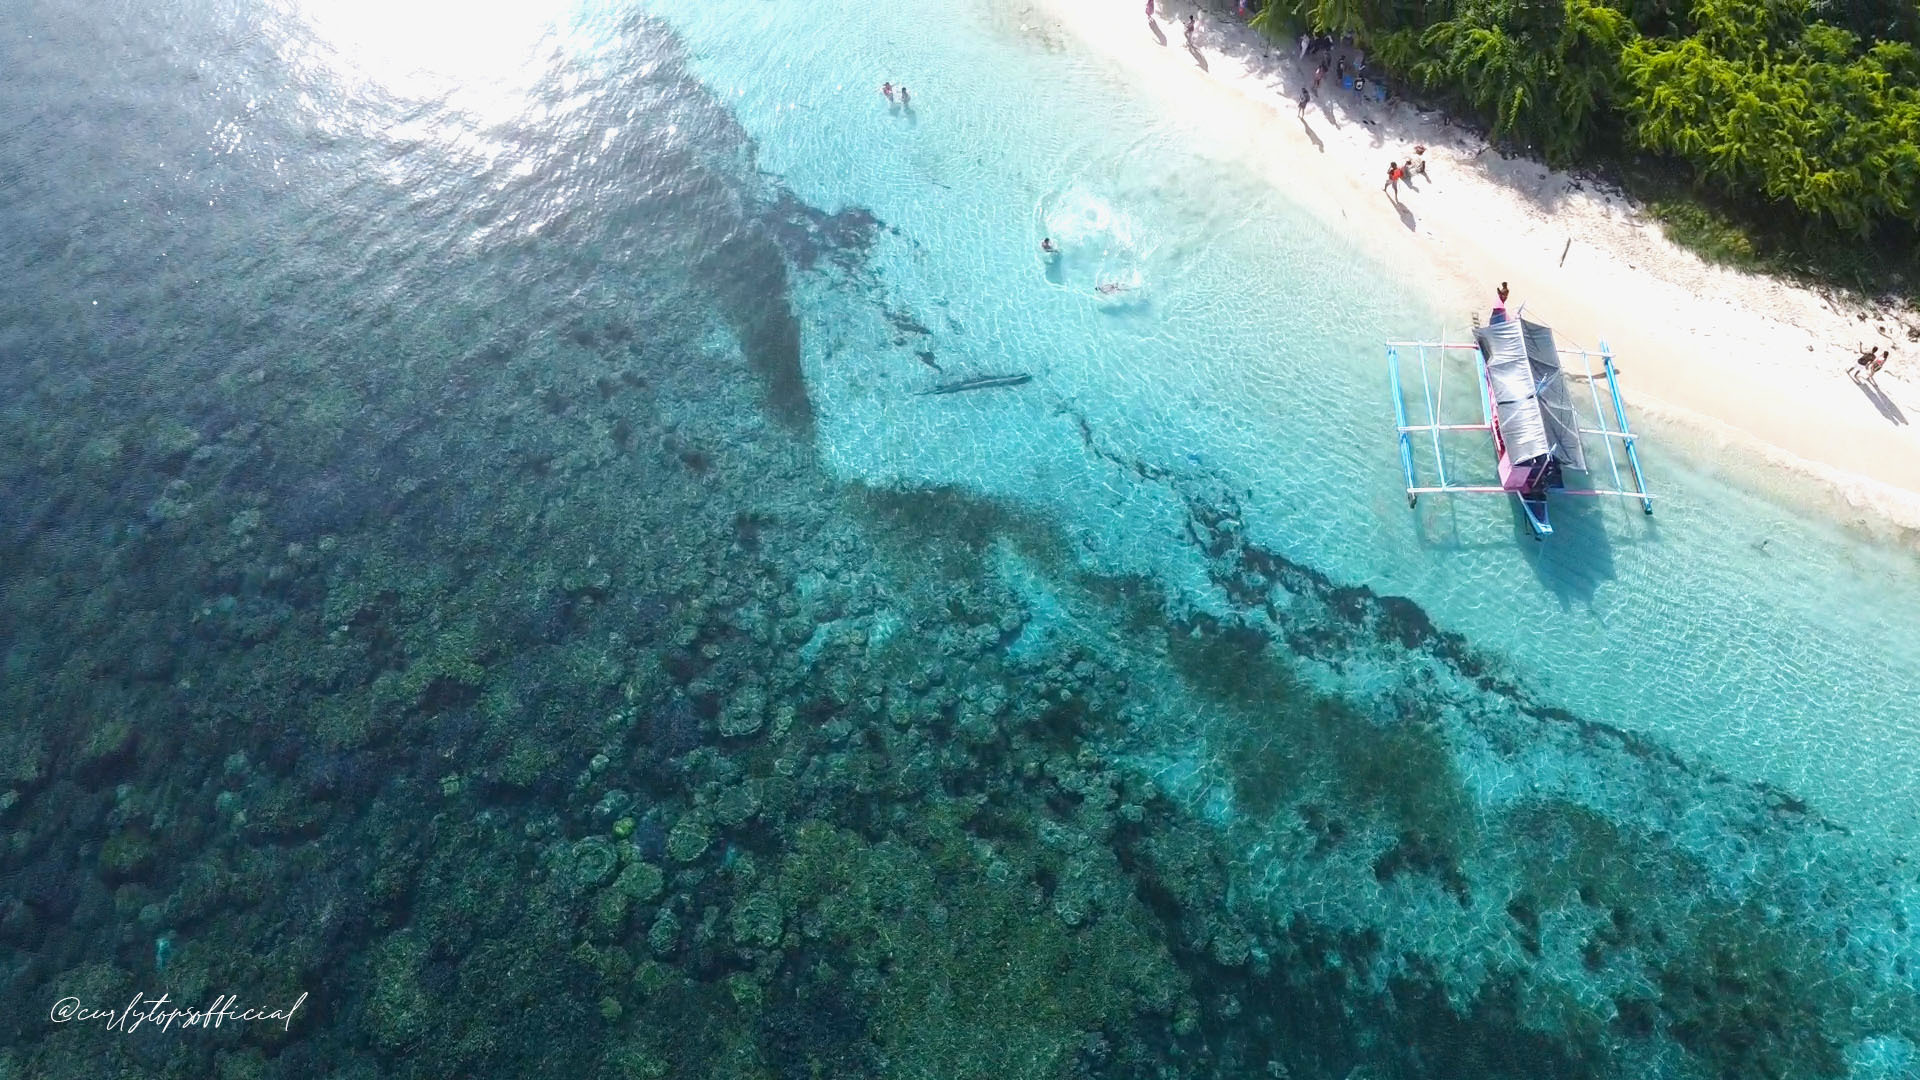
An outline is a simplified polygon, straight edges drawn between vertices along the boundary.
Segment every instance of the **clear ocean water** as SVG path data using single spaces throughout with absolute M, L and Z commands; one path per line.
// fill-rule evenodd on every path
M 1536 545 L 1505 501 L 1403 502 L 1381 340 L 1464 333 L 1407 268 L 1384 265 L 1263 178 L 1257 142 L 1225 143 L 1091 58 L 1029 6 L 995 0 L 938 5 L 536 1 L 482 12 L 429 2 L 201 0 L 97 7 L 24 0 L 0 24 L 0 347 L 6 668 L 9 738 L 6 963 L 24 1004 L 7 1015 L 0 1075 L 81 1075 L 105 1054 L 193 1069 L 214 1060 L 62 1040 L 42 1019 L 56 988 L 165 973 L 160 956 L 245 903 L 180 899 L 213 850 L 416 850 L 451 814 L 547 847 L 607 835 L 667 868 L 668 918 L 593 940 L 631 953 L 616 990 L 582 994 L 610 1025 L 664 1018 L 670 978 L 727 987 L 733 1007 L 783 999 L 803 966 L 775 923 L 752 960 L 675 955 L 652 937 L 718 921 L 748 838 L 708 847 L 725 785 L 807 769 L 800 750 L 701 755 L 761 730 L 847 722 L 808 705 L 827 668 L 780 691 L 783 630 L 731 615 L 744 651 L 671 620 L 864 589 L 865 539 L 782 549 L 777 519 L 814 521 L 806 536 L 904 529 L 900 597 L 954 566 L 1002 591 L 1005 668 L 955 693 L 969 704 L 1071 681 L 1059 649 L 1130 673 L 1123 736 L 1074 748 L 1152 786 L 1208 837 L 1220 905 L 1271 932 L 1229 936 L 1208 913 L 1191 962 L 1262 972 L 1284 942 L 1321 969 L 1268 1040 L 1318 1049 L 1207 1065 L 1230 1075 L 1495 1075 L 1494 1058 L 1437 1065 L 1450 1027 L 1396 1027 L 1357 995 L 1430 975 L 1446 1022 L 1624 1042 L 1599 1066 L 1520 1040 L 1531 1075 L 1910 1075 L 1920 796 L 1920 563 L 1801 511 L 1726 464 L 1642 444 L 1659 507 L 1557 504 L 1555 538 Z M 392 969 L 423 1002 L 479 985 L 464 964 L 497 934 L 441 941 L 401 906 L 338 923 L 324 897 L 326 939 L 298 970 L 338 987 L 309 1051 L 262 1043 L 247 1068 L 423 1059 L 427 1035 L 394 1035 Z M 849 1074 L 995 1075 L 946 1043 L 891 1034 L 885 973 L 786 1009 L 888 1048 L 859 1066 L 768 1020 L 756 1069 L 806 1076 L 776 1050 Z M 1196 1038 L 1224 1056 L 1272 993 L 1253 977 L 1169 1020 L 1167 1075 L 1199 1073 Z M 845 637 L 925 654 L 949 631 L 902 598 L 794 635 L 806 666 Z M 266 820 L 279 777 L 341 810 L 259 840 L 233 805 Z M 756 559 L 798 568 L 746 604 L 686 569 L 710 543 L 720 582 Z M 1627 912 L 1686 941 L 1594 950 Z M 600 745 L 596 718 L 650 709 L 660 669 L 683 687 L 652 714 Z M 749 724 L 726 682 L 675 665 L 735 664 L 757 701 Z M 605 1075 L 701 1072 L 652 1046 Z M 760 850 L 783 907 L 801 911 L 797 869 Z M 629 752 L 710 763 L 618 780 Z M 946 500 L 903 524 L 872 508 L 917 492 Z M 964 541 L 980 505 L 1028 523 Z M 957 379 L 1030 375 L 1007 388 L 928 394 Z M 198 959 L 196 993 L 243 970 Z M 128 836 L 193 835 L 134 858 Z M 1428 1065 L 1380 1048 L 1434 1039 Z M 467 802 L 408 817 L 419 792 Z M 1080 1050 L 1083 1070 L 1146 1075 Z M 752 1074 L 716 1049 L 706 1074 Z M 394 807 L 356 818 L 352 791 Z M 658 662 L 624 655 L 658 633 Z
M 961 5 L 940 14 L 850 4 L 772 5 L 743 9 L 664 4 L 657 8 L 688 41 L 694 67 L 756 138 L 760 163 L 816 205 L 866 207 L 893 228 L 876 260 L 878 297 L 934 329 L 923 343 L 957 371 L 1034 371 L 1039 387 L 954 401 L 913 395 L 938 379 L 885 345 L 891 326 L 824 297 L 809 311 L 808 380 L 818 395 L 823 445 L 836 470 L 873 482 L 950 483 L 1032 502 L 1059 512 L 1101 566 L 1162 574 L 1205 595 L 1201 570 L 1178 538 L 1183 518 L 1179 482 L 1140 482 L 1134 461 L 1177 478 L 1216 481 L 1241 494 L 1247 535 L 1339 579 L 1414 599 L 1441 625 L 1506 658 L 1542 696 L 1812 797 L 1826 811 L 1912 835 L 1920 824 L 1920 577 L 1910 554 L 1883 551 L 1730 483 L 1724 469 L 1649 449 L 1647 467 L 1663 503 L 1650 523 L 1633 504 L 1561 505 L 1553 544 L 1519 543 L 1523 530 L 1504 501 L 1404 507 L 1381 342 L 1465 336 L 1466 313 L 1434 310 L 1414 273 L 1382 264 L 1254 178 L 1259 146 L 1194 145 L 1178 107 L 1138 96 L 1021 3 Z M 913 113 L 888 108 L 876 85 L 889 77 L 909 83 Z M 1050 273 L 1036 250 L 1045 233 L 1065 240 L 1069 255 Z M 1092 291 L 1098 280 L 1138 278 L 1141 287 L 1113 303 Z

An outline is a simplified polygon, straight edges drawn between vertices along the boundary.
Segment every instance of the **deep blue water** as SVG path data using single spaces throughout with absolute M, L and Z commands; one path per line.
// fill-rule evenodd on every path
M 929 12 L 846 6 L 542 3 L 482 13 L 442 4 L 186 2 L 101 8 L 26 0 L 0 26 L 0 713 L 0 1076 L 200 1075 L 1011 1076 L 1899 1076 L 1912 1069 L 1917 596 L 1912 559 L 1818 523 L 1652 442 L 1662 514 L 1570 513 L 1554 546 L 1533 547 L 1501 506 L 1406 513 L 1398 491 L 1377 342 L 1443 322 L 1416 290 L 1081 56 L 1028 10 L 980 2 Z M 287 1031 L 128 1032 L 52 1022 L 52 1003 L 162 993 L 312 1003 Z M 1029 374 L 1007 389 L 926 395 L 952 379 Z M 873 92 L 888 72 L 915 88 L 910 109 Z M 1036 256 L 1040 234 L 1069 245 L 1058 264 Z

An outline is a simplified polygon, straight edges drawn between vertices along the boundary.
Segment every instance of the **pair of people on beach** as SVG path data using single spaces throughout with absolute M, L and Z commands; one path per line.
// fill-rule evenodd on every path
M 896 87 L 891 81 L 883 82 L 881 91 L 890 103 L 895 103 L 909 107 L 911 99 L 907 88 L 902 84 Z
M 1416 147 L 1415 157 L 1407 158 L 1404 163 L 1390 162 L 1386 181 L 1383 185 L 1383 192 L 1390 191 L 1397 202 L 1399 184 L 1404 181 L 1409 183 L 1414 175 L 1426 179 L 1426 170 L 1424 156 L 1424 145 Z
M 1398 203 L 1398 188 L 1402 180 L 1407 178 L 1408 174 L 1402 165 L 1397 162 L 1390 162 L 1386 181 L 1383 185 L 1383 192 L 1390 191 L 1394 201 Z
M 1862 351 L 1856 361 L 1857 369 L 1849 373 L 1857 380 L 1863 377 L 1871 382 L 1891 357 L 1891 347 L 1883 350 L 1877 345 Z

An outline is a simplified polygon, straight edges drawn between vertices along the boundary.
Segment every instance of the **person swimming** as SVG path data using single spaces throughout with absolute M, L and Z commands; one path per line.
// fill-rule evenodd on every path
M 1112 295 L 1129 290 L 1131 286 L 1118 282 L 1101 283 L 1097 287 L 1097 291 L 1103 294 Z
M 1040 246 L 1043 252 L 1050 255 L 1059 253 L 1059 247 L 1053 243 L 1049 237 L 1044 237 Z

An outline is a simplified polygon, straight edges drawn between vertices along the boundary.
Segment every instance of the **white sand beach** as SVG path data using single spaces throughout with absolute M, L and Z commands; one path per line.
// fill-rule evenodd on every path
M 1798 485 L 1852 524 L 1920 536 L 1920 319 L 1912 311 L 1868 308 L 1765 277 L 1714 267 L 1674 245 L 1619 192 L 1524 158 L 1504 158 L 1479 134 L 1396 98 L 1381 104 L 1340 88 L 1331 71 L 1302 119 L 1296 99 L 1316 63 L 1238 22 L 1202 12 L 1197 50 L 1184 47 L 1182 23 L 1191 7 L 1160 8 L 1155 35 L 1138 0 L 1034 0 L 1018 18 L 1048 32 L 1047 21 L 1111 60 L 1220 152 L 1246 156 L 1297 200 L 1324 214 L 1396 267 L 1403 267 L 1459 318 L 1450 335 L 1464 337 L 1471 312 L 1487 313 L 1496 283 L 1511 281 L 1514 301 L 1569 340 L 1592 347 L 1603 337 L 1617 356 L 1632 408 L 1671 441 L 1725 451 L 1718 457 L 1760 460 L 1818 482 Z M 1381 190 L 1389 163 L 1412 156 L 1415 144 L 1425 145 L 1429 177 L 1401 187 L 1399 207 Z M 1860 346 L 1893 347 L 1893 359 L 1873 384 L 1863 385 L 1848 374 Z

